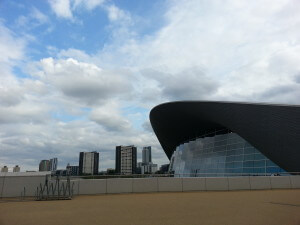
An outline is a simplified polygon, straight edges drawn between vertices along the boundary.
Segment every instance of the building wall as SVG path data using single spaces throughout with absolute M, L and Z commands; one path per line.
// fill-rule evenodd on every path
M 273 177 L 267 176 L 266 177 L 258 176 L 246 177 L 231 177 L 187 178 L 162 177 L 154 178 L 125 178 L 103 179 L 81 179 L 71 180 L 72 185 L 74 188 L 74 195 L 95 194 L 125 193 L 156 192 L 168 192 L 207 191 L 215 191 L 254 190 L 287 189 L 300 189 L 300 176 Z M 0 197 L 20 197 L 22 191 L 26 188 L 26 196 L 34 196 L 37 186 L 45 182 L 45 176 L 5 176 L 5 174 L 0 173 Z

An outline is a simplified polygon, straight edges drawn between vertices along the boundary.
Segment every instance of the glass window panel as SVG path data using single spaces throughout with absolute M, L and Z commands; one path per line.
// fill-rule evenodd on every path
M 259 161 L 254 161 L 254 167 L 264 167 L 266 163 L 265 164 L 265 160 L 261 160 Z
M 250 154 L 254 153 L 254 150 L 251 146 L 251 148 L 245 148 L 244 150 L 244 154 Z
M 214 151 L 217 152 L 225 151 L 226 150 L 226 146 L 218 146 L 214 148 Z
M 257 160 L 265 159 L 266 157 L 263 155 L 259 153 L 257 155 L 256 153 L 254 159 Z
M 218 159 L 219 163 L 225 163 L 226 159 L 226 157 L 219 157 L 219 161 Z
M 225 168 L 225 163 L 218 163 L 218 168 Z
M 236 149 L 235 151 L 235 155 L 242 155 L 243 153 L 243 149 L 242 148 L 240 149 Z
M 279 168 L 277 167 L 268 167 L 266 168 L 267 172 L 268 173 L 272 173 L 270 174 L 278 173 L 279 172 Z
M 270 160 L 267 160 L 267 167 L 276 166 L 278 166 Z
M 228 144 L 226 147 L 227 151 L 228 150 L 234 149 L 234 148 L 233 144 Z
M 265 168 L 264 167 L 262 168 L 253 168 L 253 173 L 258 173 L 256 174 L 261 173 L 265 173 Z
M 243 161 L 244 156 L 242 155 L 236 155 L 235 157 L 235 161 Z
M 234 173 L 241 173 L 241 170 L 239 169 L 231 169 L 231 172 Z
M 245 143 L 245 148 L 249 147 L 253 147 L 252 146 L 250 143 L 246 142 Z
M 243 173 L 250 174 L 248 173 L 253 173 L 253 168 L 243 168 Z
M 227 144 L 227 141 L 225 140 L 221 141 L 219 141 L 215 143 L 215 146 L 223 146 Z
M 244 161 L 243 163 L 243 167 L 253 167 L 253 161 Z
M 244 144 L 245 143 L 241 143 L 241 142 L 237 144 L 236 143 L 236 148 L 243 148 Z
M 248 155 L 244 155 L 244 161 L 253 160 L 254 158 L 254 154 L 250 154 Z
M 267 169 L 269 173 L 277 173 L 283 171 L 275 164 L 269 160 L 261 153 L 242 138 L 236 134 L 232 133 L 225 134 L 221 134 L 218 131 L 217 136 L 198 138 L 192 141 L 179 145 L 174 153 L 172 157 L 172 167 L 175 171 L 175 174 L 186 173 L 198 173 L 200 172 L 205 173 L 209 172 L 215 176 L 223 176 L 226 171 L 233 175 L 241 172 L 258 174 L 261 173 L 265 173 Z
M 243 166 L 243 162 L 234 162 L 234 168 L 242 168 Z
M 226 162 L 231 162 L 235 161 L 235 156 L 233 155 L 231 156 L 227 156 L 226 158 Z
M 233 150 L 229 150 L 231 151 L 227 151 L 227 156 L 235 155 L 235 151 Z
M 226 161 L 226 168 L 234 168 L 234 162 L 231 162 L 227 163 Z

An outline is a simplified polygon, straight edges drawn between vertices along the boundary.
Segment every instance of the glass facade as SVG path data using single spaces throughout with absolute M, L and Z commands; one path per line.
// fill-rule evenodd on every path
M 178 146 L 171 157 L 170 170 L 174 172 L 175 176 L 188 176 L 186 177 L 195 176 L 229 176 L 252 175 L 268 175 L 286 172 L 279 167 L 241 137 L 235 133 L 227 131 L 221 131 L 205 136 L 201 137 Z

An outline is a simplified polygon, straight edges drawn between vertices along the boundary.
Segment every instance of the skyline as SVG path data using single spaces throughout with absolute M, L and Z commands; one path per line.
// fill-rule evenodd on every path
M 51 168 L 51 160 L 56 160 L 54 168 L 57 168 L 55 169 L 51 169 L 48 171 L 64 170 L 69 166 L 79 166 L 80 162 L 80 154 L 83 153 L 91 153 L 95 152 L 99 154 L 101 156 L 101 152 L 94 151 L 92 152 L 79 152 L 78 162 L 71 165 L 69 164 L 71 163 L 67 163 L 67 165 L 61 165 L 57 162 L 59 162 L 58 158 L 54 157 L 55 158 L 41 159 L 39 161 L 39 165 L 37 165 L 37 167 L 35 171 L 33 170 L 26 170 L 28 171 L 23 170 L 20 172 L 35 172 L 40 171 L 39 168 L 41 162 L 44 161 L 49 161 Z M 147 146 L 148 147 L 143 147 L 141 151 L 138 151 L 136 152 L 140 154 L 137 154 L 137 163 L 142 163 L 143 159 L 142 160 L 144 154 L 143 152 L 145 148 L 150 148 L 151 150 L 151 146 Z M 6 167 L 8 168 L 8 172 L 13 172 L 13 169 L 15 166 L 20 167 L 23 165 L 16 165 L 11 168 L 6 165 L 2 165 L 0 168 Z M 105 171 L 109 169 L 115 169 L 115 167 L 111 167 L 113 168 L 103 168 L 103 170 L 98 170 L 99 173 Z M 100 156 L 99 159 L 99 166 L 101 163 L 101 158 Z M 126 146 L 120 145 L 124 147 L 128 147 L 130 146 Z M 162 164 L 159 166 L 164 165 L 166 164 Z M 135 147 L 134 145 L 131 146 Z M 118 147 L 117 145 L 116 147 Z
M 58 157 L 62 165 L 78 163 L 78 153 L 82 151 L 98 151 L 101 155 L 99 170 L 114 168 L 115 145 L 135 145 L 140 149 L 145 146 L 152 146 L 153 161 L 161 165 L 169 162 L 152 130 L 149 120 L 149 111 L 155 106 L 164 102 L 178 100 L 210 100 L 284 103 L 289 104 L 300 104 L 300 26 L 300 1 L 157 1 L 70 0 L 58 1 L 12 1 L 4 0 L 0 4 L 0 166 L 21 166 L 22 170 L 32 170 L 42 158 Z

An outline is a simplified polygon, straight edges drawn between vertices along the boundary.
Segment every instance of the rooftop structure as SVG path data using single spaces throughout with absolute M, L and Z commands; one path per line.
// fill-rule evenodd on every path
M 166 154 L 171 161 L 170 169 L 174 169 L 183 173 L 200 173 L 209 171 L 214 174 L 226 173 L 228 168 L 228 171 L 236 173 L 243 173 L 247 167 L 249 173 L 266 173 L 269 166 L 276 171 L 281 172 L 281 171 L 294 172 L 300 171 L 300 153 L 299 149 L 300 143 L 300 107 L 296 105 L 284 105 L 253 103 L 221 102 L 199 101 L 181 101 L 161 104 L 152 109 L 150 115 L 150 120 L 154 131 Z

